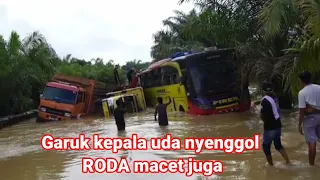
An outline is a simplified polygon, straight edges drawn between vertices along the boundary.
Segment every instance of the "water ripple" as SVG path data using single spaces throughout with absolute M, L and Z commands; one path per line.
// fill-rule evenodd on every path
M 251 137 L 256 133 L 262 133 L 262 123 L 258 118 L 258 114 L 254 111 L 241 114 L 237 113 L 232 113 L 215 116 L 191 116 L 181 113 L 169 113 L 170 125 L 164 128 L 159 127 L 153 118 L 153 110 L 149 110 L 145 113 L 140 113 L 126 116 L 127 131 L 118 134 L 114 120 L 106 120 L 103 118 L 90 118 L 72 121 L 56 122 L 39 124 L 34 122 L 34 119 L 11 127 L 3 129 L 0 133 L 0 169 L 7 169 L 1 175 L 1 179 L 10 179 L 14 180 L 27 179 L 127 179 L 149 180 L 164 179 L 170 180 L 195 179 L 221 179 L 225 180 L 246 179 L 279 179 L 284 180 L 315 179 L 320 176 L 320 172 L 315 168 L 309 167 L 307 160 L 307 148 L 303 136 L 299 135 L 296 128 L 297 122 L 296 113 L 284 112 L 283 119 L 283 144 L 288 152 L 292 162 L 291 166 L 285 165 L 279 153 L 272 148 L 275 166 L 271 167 L 266 166 L 266 162 L 262 151 L 246 151 L 239 155 L 233 154 L 226 155 L 223 151 L 211 151 L 205 150 L 199 154 L 196 154 L 192 151 L 183 150 L 175 151 L 154 150 L 136 151 L 120 150 L 116 155 L 110 151 L 44 151 L 39 144 L 41 136 L 47 132 L 58 137 L 76 137 L 81 133 L 91 137 L 94 133 L 98 134 L 102 137 L 131 137 L 132 133 L 148 139 L 154 137 L 164 137 L 164 135 L 169 133 L 178 138 L 195 137 Z M 131 164 L 135 160 L 160 160 L 164 159 L 171 160 L 179 158 L 185 159 L 192 157 L 198 160 L 219 160 L 223 162 L 225 170 L 224 174 L 208 177 L 204 177 L 200 175 L 195 175 L 189 178 L 185 177 L 184 174 L 145 174 L 93 174 L 87 175 L 81 173 L 81 161 L 82 157 L 90 157 L 94 158 L 101 157 L 127 158 Z M 15 170 L 19 167 L 19 173 Z

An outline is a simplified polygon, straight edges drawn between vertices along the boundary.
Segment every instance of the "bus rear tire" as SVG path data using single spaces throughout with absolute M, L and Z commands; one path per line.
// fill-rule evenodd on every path
M 180 105 L 179 108 L 180 113 L 181 112 L 185 112 L 184 108 Z

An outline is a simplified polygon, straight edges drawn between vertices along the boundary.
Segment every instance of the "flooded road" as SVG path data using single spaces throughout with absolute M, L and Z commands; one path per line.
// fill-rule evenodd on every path
M 114 180 L 120 180 L 124 179 L 131 180 L 135 179 L 140 180 L 151 180 L 164 179 L 168 180 L 201 179 L 224 179 L 229 180 L 241 179 L 264 180 L 282 180 L 319 179 L 320 175 L 320 166 L 311 167 L 308 165 L 307 154 L 307 148 L 303 137 L 297 131 L 297 114 L 290 112 L 282 112 L 283 134 L 283 145 L 285 146 L 293 165 L 289 166 L 285 165 L 283 160 L 278 152 L 272 147 L 273 156 L 275 167 L 271 167 L 267 166 L 262 150 L 256 151 L 251 151 L 238 155 L 237 154 L 227 155 L 220 151 L 205 151 L 200 154 L 196 155 L 191 151 L 155 151 L 151 150 L 143 151 L 121 151 L 117 154 L 113 154 L 109 151 L 43 151 L 39 143 L 41 136 L 46 133 L 59 137 L 77 137 L 81 132 L 90 137 L 93 133 L 98 133 L 103 137 L 122 137 L 126 136 L 131 137 L 131 134 L 137 133 L 139 137 L 151 138 L 152 137 L 162 137 L 169 132 L 175 137 L 252 137 L 256 133 L 262 133 L 262 122 L 258 120 L 258 115 L 253 112 L 241 113 L 243 114 L 233 113 L 216 116 L 200 116 L 194 117 L 179 113 L 169 114 L 169 127 L 161 129 L 153 119 L 153 110 L 148 112 L 126 118 L 127 127 L 125 134 L 118 134 L 113 120 L 97 119 L 93 117 L 89 119 L 81 120 L 72 120 L 64 122 L 58 122 L 38 124 L 32 120 L 4 129 L 0 131 L 0 167 L 1 173 L 0 178 L 6 180 L 49 180 L 62 179 L 71 180 L 75 179 L 80 180 L 88 179 L 93 180 L 103 179 Z M 94 174 L 81 174 L 81 157 L 90 157 L 94 158 L 101 157 L 126 157 L 130 160 L 159 160 L 166 159 L 170 160 L 180 158 L 193 157 L 200 160 L 218 160 L 222 161 L 225 167 L 223 174 L 205 178 L 200 175 L 196 175 L 188 178 L 181 174 Z M 316 159 L 316 163 L 320 164 L 319 153 Z

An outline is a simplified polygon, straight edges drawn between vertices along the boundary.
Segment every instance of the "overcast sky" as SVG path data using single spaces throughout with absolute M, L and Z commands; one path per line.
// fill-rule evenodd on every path
M 178 0 L 0 0 L 0 33 L 7 38 L 12 30 L 16 31 L 23 37 L 32 31 L 39 30 L 46 38 L 60 56 L 64 56 L 67 54 L 72 54 L 72 56 L 89 60 L 92 58 L 102 57 L 105 61 L 112 59 L 117 63 L 124 64 L 127 60 L 140 59 L 144 61 L 151 61 L 150 48 L 153 43 L 151 35 L 162 28 L 162 20 L 173 15 L 173 10 L 177 9 L 187 12 L 193 8 L 192 4 L 177 5 Z

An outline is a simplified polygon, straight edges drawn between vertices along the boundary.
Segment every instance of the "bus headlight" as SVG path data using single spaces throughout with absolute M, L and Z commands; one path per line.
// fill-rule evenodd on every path
M 65 113 L 64 116 L 67 117 L 71 117 L 71 113 Z
M 42 107 L 40 107 L 40 111 L 45 112 L 46 112 L 46 108 Z

